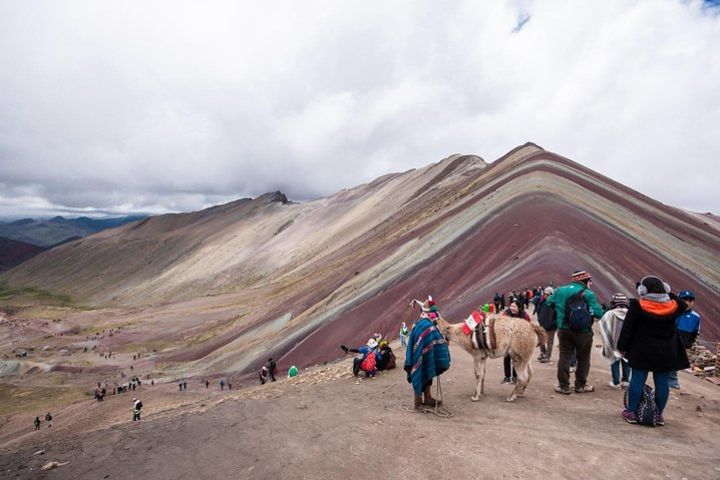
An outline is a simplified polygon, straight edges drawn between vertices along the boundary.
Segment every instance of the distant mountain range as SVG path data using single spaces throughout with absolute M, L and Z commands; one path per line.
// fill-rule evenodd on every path
M 51 247 L 75 239 L 85 237 L 103 230 L 146 218 L 142 216 L 129 216 L 116 218 L 94 219 L 83 217 L 67 219 L 60 215 L 48 220 L 26 218 L 11 222 L 0 222 L 0 236 L 13 240 L 43 247 Z

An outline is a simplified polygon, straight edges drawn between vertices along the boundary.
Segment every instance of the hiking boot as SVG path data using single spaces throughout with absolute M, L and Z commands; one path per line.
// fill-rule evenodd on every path
M 415 395 L 414 398 L 414 406 L 415 410 L 423 410 L 423 399 L 422 395 Z
M 423 392 L 424 398 L 423 403 L 424 405 L 434 407 L 443 403 L 433 398 L 432 397 L 430 391 L 430 387 L 427 387 Z
M 538 360 L 540 361 L 538 362 L 546 364 L 550 364 L 552 363 L 550 359 L 546 357 L 544 357 Z
M 555 386 L 555 392 L 566 395 L 572 394 L 572 390 L 569 387 Z
M 611 381 L 610 383 L 609 381 L 609 386 L 614 389 L 617 390 L 621 389 L 621 384 L 617 384 Z
M 505 377 L 501 383 L 502 384 L 510 384 L 512 383 L 512 379 L 509 377 Z
M 663 426 L 665 425 L 664 418 L 662 414 L 658 413 L 655 417 L 655 424 L 658 426 Z
M 595 391 L 594 386 L 590 385 L 586 385 L 582 387 L 576 387 L 575 390 L 576 393 L 590 393 Z
M 629 410 L 623 410 L 622 415 L 623 419 L 629 423 L 632 424 L 637 424 L 638 420 L 637 415 L 633 412 Z

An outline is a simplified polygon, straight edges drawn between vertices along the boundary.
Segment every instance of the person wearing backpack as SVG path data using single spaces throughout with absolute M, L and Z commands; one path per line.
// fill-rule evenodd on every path
M 618 349 L 628 361 L 632 371 L 628 392 L 627 408 L 622 412 L 622 417 L 629 423 L 638 424 L 638 411 L 649 373 L 653 372 L 657 408 L 655 424 L 662 426 L 664 422 L 663 412 L 669 398 L 669 386 L 670 372 L 689 368 L 688 356 L 676 329 L 676 321 L 688 307 L 672 293 L 669 285 L 656 276 L 646 276 L 636 286 L 639 298 L 630 300 L 626 317 L 617 344 Z
M 592 328 L 593 317 L 602 318 L 604 311 L 590 287 L 591 281 L 591 275 L 583 270 L 577 270 L 572 274 L 571 283 L 558 287 L 555 291 L 547 300 L 547 305 L 555 308 L 558 328 L 557 334 L 559 343 L 560 357 L 558 363 L 557 375 L 559 384 L 555 387 L 555 391 L 562 394 L 570 394 L 574 391 L 570 387 L 570 361 L 574 350 L 577 356 L 577 368 L 575 372 L 575 393 L 581 393 L 594 392 L 594 387 L 587 384 L 587 377 L 589 372 L 593 333 Z
M 557 328 L 557 323 L 556 312 L 554 306 L 548 305 L 547 300 L 554 292 L 553 288 L 549 286 L 544 289 L 536 307 L 536 311 L 538 322 L 545 331 L 547 337 L 547 341 L 546 345 L 541 345 L 541 354 L 538 360 L 542 363 L 550 363 L 553 349 L 555 336 Z

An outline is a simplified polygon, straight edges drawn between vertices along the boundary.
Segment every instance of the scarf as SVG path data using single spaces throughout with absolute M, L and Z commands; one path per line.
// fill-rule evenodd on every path
M 619 360 L 623 357 L 617 349 L 617 343 L 628 309 L 624 307 L 618 307 L 605 313 L 599 323 L 600 331 L 603 343 L 602 353 L 611 365 Z

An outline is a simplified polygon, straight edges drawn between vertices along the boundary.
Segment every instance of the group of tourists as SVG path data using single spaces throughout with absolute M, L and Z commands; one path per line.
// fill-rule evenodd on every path
M 36 417 L 33 423 L 35 427 L 35 431 L 39 431 L 40 429 L 41 424 L 41 420 L 39 416 L 36 416 Z M 52 424 L 53 418 L 50 412 L 48 412 L 45 416 L 45 421 L 47 422 L 48 426 L 48 427 L 52 427 Z
M 637 299 L 621 292 L 615 293 L 607 306 L 600 303 L 592 289 L 592 276 L 584 270 L 577 270 L 572 275 L 569 283 L 556 288 L 549 286 L 511 292 L 506 296 L 495 293 L 492 307 L 502 314 L 532 321 L 526 310 L 532 301 L 538 321 L 547 333 L 547 343 L 541 346 L 540 362 L 549 363 L 552 359 L 556 333 L 559 353 L 555 391 L 563 395 L 593 393 L 596 387 L 587 383 L 593 342 L 593 322 L 598 319 L 603 346 L 602 354 L 609 364 L 612 379 L 609 385 L 616 389 L 627 389 L 622 417 L 628 422 L 664 426 L 664 410 L 668 400 L 670 388 L 679 388 L 677 372 L 690 366 L 686 350 L 696 341 L 701 325 L 700 315 L 694 310 L 695 296 L 689 289 L 673 294 L 669 285 L 657 276 L 647 275 L 636 284 Z M 407 349 L 404 367 L 413 386 L 416 408 L 436 404 L 429 391 L 432 379 L 449 369 L 450 357 L 446 342 L 436 325 L 437 309 L 430 297 L 422 306 L 420 316 L 406 336 L 407 326 L 401 328 L 401 344 L 406 342 Z M 503 384 L 518 381 L 510 357 L 505 355 Z M 655 387 L 654 391 L 645 383 L 652 372 Z
M 365 344 L 357 348 L 350 348 L 344 344 L 340 346 L 344 353 L 353 353 L 357 354 L 353 361 L 353 375 L 358 376 L 362 370 L 366 377 L 373 377 L 380 371 L 393 369 L 396 365 L 396 359 L 387 339 L 383 338 L 382 334 L 376 332 Z

